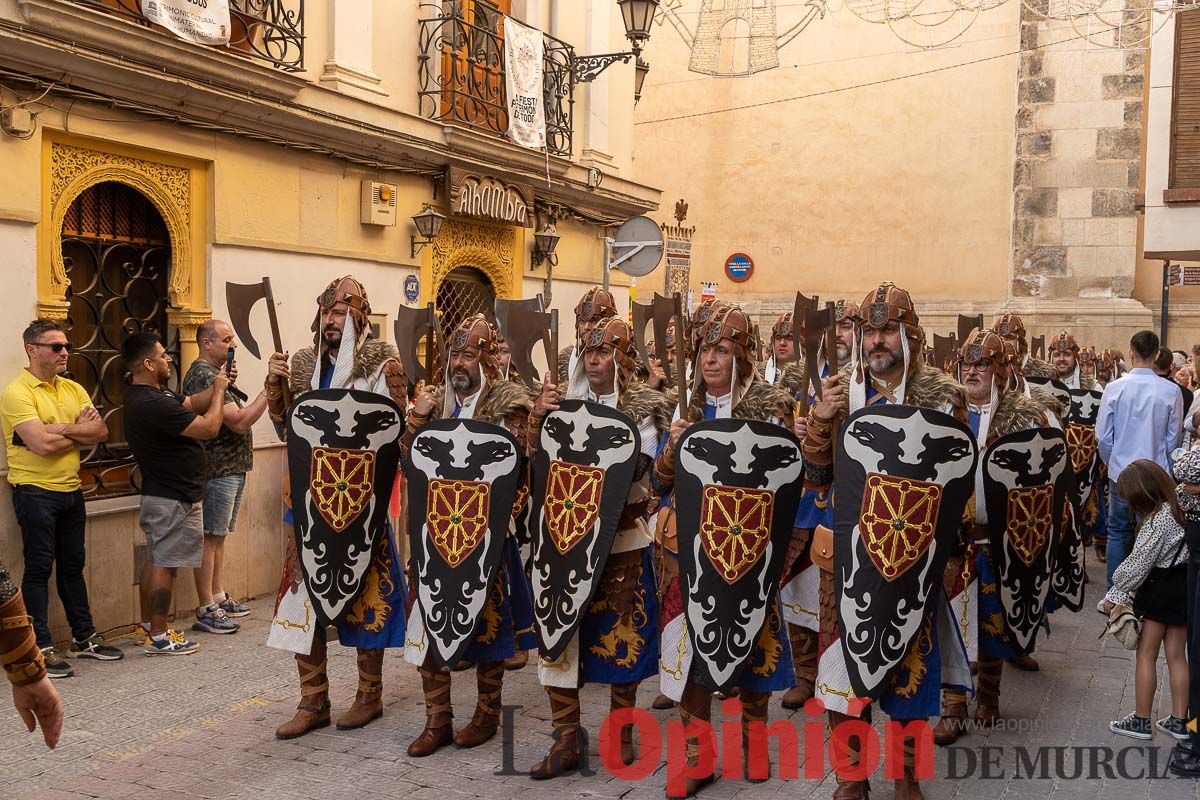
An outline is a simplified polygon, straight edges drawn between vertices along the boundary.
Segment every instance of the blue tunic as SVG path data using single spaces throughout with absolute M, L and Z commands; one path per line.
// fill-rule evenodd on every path
M 660 640 L 658 600 L 651 547 L 641 548 L 641 568 L 639 580 L 628 608 L 619 613 L 611 605 L 610 598 L 598 592 L 591 602 L 580 623 L 579 636 L 581 675 L 584 683 L 625 684 L 639 682 L 656 674 L 658 670 Z

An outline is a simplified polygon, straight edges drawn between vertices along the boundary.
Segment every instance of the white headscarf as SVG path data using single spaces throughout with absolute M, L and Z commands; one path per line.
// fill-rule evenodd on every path
M 358 345 L 357 334 L 352 315 L 348 313 L 345 318 L 345 322 L 342 335 L 342 343 L 339 349 L 330 384 L 330 388 L 348 388 L 353 380 L 353 368 Z M 321 364 L 323 355 L 329 350 L 322 338 L 316 366 L 310 381 L 310 389 L 315 390 L 320 389 L 322 368 Z
M 867 382 L 870 378 L 869 362 L 862 357 L 860 344 L 856 330 L 854 346 L 855 355 L 851 377 L 849 412 L 852 413 L 865 407 L 866 401 Z M 902 377 L 894 392 L 895 404 L 904 404 L 911 353 L 907 336 L 905 323 L 900 323 L 900 331 L 903 368 Z

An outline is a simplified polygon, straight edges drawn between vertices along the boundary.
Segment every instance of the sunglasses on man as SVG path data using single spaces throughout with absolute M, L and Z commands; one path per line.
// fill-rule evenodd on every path
M 73 345 L 70 343 L 62 343 L 58 342 L 52 343 L 46 343 L 34 342 L 36 343 L 31 343 L 33 346 L 50 348 L 56 355 L 64 351 L 71 353 L 73 349 Z

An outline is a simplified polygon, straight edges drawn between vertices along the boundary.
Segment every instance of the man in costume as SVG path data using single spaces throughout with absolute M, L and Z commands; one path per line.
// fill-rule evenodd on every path
M 575 307 L 575 325 L 576 343 L 561 349 L 558 355 L 557 376 L 557 385 L 567 385 L 582 374 L 581 347 L 584 333 L 596 327 L 599 322 L 618 314 L 612 292 L 599 287 L 592 287 L 585 292 Z
M 750 318 L 740 307 L 714 303 L 699 310 L 709 309 L 693 330 L 700 345 L 696 360 L 695 383 L 686 419 L 672 423 L 670 439 L 656 459 L 652 478 L 656 492 L 665 498 L 675 486 L 675 447 L 689 424 L 698 420 L 739 419 L 772 422 L 792 430 L 794 399 L 787 391 L 771 385 L 760 377 L 753 360 L 757 349 Z M 660 527 L 657 533 L 663 554 L 660 583 L 663 593 L 663 627 L 659 681 L 665 695 L 674 698 L 685 726 L 694 718 L 706 721 L 711 718 L 712 693 L 684 671 L 681 656 L 689 646 L 681 609 L 684 602 L 675 529 Z M 766 723 L 770 692 L 788 689 L 795 683 L 789 644 L 777 595 L 769 598 L 770 610 L 760 630 L 754 633 L 756 641 L 738 685 L 743 711 L 743 747 L 750 741 L 746 734 L 752 722 Z M 687 763 L 699 764 L 700 742 L 697 736 L 686 738 Z M 686 779 L 687 796 L 713 781 L 712 776 Z
M 837 486 L 833 483 L 835 439 L 848 415 L 865 407 L 880 404 L 900 404 L 947 413 L 965 424 L 968 414 L 964 389 L 955 379 L 924 361 L 924 336 L 911 296 L 904 290 L 886 281 L 864 298 L 856 322 L 860 352 L 854 364 L 823 381 L 823 398 L 809 409 L 804 446 L 807 488 L 833 491 L 837 503 Z M 922 624 L 923 635 L 918 636 L 879 700 L 880 707 L 899 723 L 921 720 L 940 715 L 940 689 L 945 686 L 965 691 L 970 686 L 965 653 L 960 637 L 948 642 L 937 634 L 946 628 L 927 618 Z M 853 718 L 847 699 L 853 694 L 849 685 L 835 686 L 845 669 L 832 662 L 853 657 L 831 642 L 836 636 L 834 575 L 823 570 L 820 591 L 821 623 L 821 654 L 817 695 L 828 707 L 831 729 Z M 915 772 L 915 752 L 912 741 L 905 741 L 903 778 L 896 781 L 896 796 L 902 800 L 920 800 L 922 796 Z M 870 790 L 867 781 L 851 780 L 838 775 L 834 797 L 840 800 L 862 800 Z M 950 613 L 947 603 L 934 600 L 927 617 Z M 855 748 L 847 741 L 848 763 L 859 764 L 861 743 Z M 863 717 L 870 711 L 864 706 Z
M 1102 383 L 1098 381 L 1098 374 L 1097 369 L 1099 361 L 1095 347 L 1087 347 L 1080 350 L 1079 357 L 1080 373 L 1081 377 L 1091 378 L 1095 383 L 1095 388 L 1102 391 L 1104 387 Z
M 13 582 L 5 565 L 0 560 L 0 661 L 6 677 L 12 686 L 13 702 L 28 731 L 32 732 L 40 724 L 45 743 L 51 750 L 55 747 L 61 733 L 64 714 L 62 702 L 47 673 L 42 653 L 37 644 L 31 616 L 27 615 L 20 590 Z
M 772 385 L 781 386 L 796 396 L 802 391 L 804 382 L 803 362 L 801 358 L 797 358 L 797 344 L 794 340 L 793 322 L 794 313 L 790 311 L 780 316 L 773 326 L 771 334 L 771 354 L 763 366 L 763 375 L 765 380 Z
M 411 757 L 425 757 L 452 742 L 460 748 L 476 747 L 491 739 L 498 730 L 505 660 L 536 647 L 529 587 L 521 562 L 515 531 L 510 523 L 495 584 L 480 612 L 473 639 L 461 659 L 475 665 L 478 697 L 471 722 L 454 734 L 452 723 L 451 674 L 436 667 L 431 647 L 421 635 L 408 635 L 406 659 L 418 667 L 427 710 L 424 731 L 406 748 Z M 467 318 L 450 335 L 443 387 L 425 386 L 417 396 L 410 414 L 404 444 L 406 452 L 418 430 L 431 419 L 472 419 L 503 426 L 525 447 L 526 429 L 532 402 L 529 390 L 520 382 L 502 379 L 499 370 L 499 334 L 481 313 Z M 416 615 L 415 594 L 410 597 L 410 614 Z
M 1055 376 L 1070 389 L 1095 389 L 1095 381 L 1093 377 L 1083 373 L 1079 347 L 1074 337 L 1066 331 L 1062 331 L 1054 338 L 1050 344 L 1049 350 L 1055 371 Z
M 1030 353 L 1026 329 L 1020 316 L 1015 314 L 1005 313 L 997 316 L 992 324 L 992 331 L 1005 340 L 1014 342 L 1018 346 L 1019 358 L 1019 366 L 1022 373 L 1027 377 L 1044 378 L 1056 377 L 1056 371 L 1052 365 L 1035 357 Z
M 1016 655 L 1006 631 L 999 600 L 997 571 L 992 563 L 983 497 L 982 460 L 976 478 L 976 489 L 973 507 L 968 504 L 967 537 L 968 545 L 962 559 L 953 559 L 946 575 L 954 580 L 947 585 L 960 627 L 964 621 L 977 631 L 963 631 L 965 642 L 978 641 L 978 681 L 976 723 L 991 724 L 999 715 L 999 690 L 1003 660 Z M 957 352 L 956 373 L 967 394 L 969 424 L 980 446 L 980 452 L 999 438 L 1013 432 L 1046 426 L 1046 412 L 1036 401 L 1023 395 L 1018 388 L 1015 372 L 1020 371 L 1015 358 L 1006 354 L 1005 342 L 995 333 L 976 329 Z M 966 733 L 967 691 L 948 687 L 943 691 L 941 718 L 934 730 L 935 742 L 944 745 L 950 744 Z
M 610 684 L 610 711 L 634 707 L 639 683 L 657 672 L 659 623 L 648 514 L 657 504 L 650 483 L 650 466 L 671 418 L 667 398 L 635 378 L 636 347 L 626 321 L 612 316 L 581 336 L 580 344 L 585 376 L 566 387 L 566 399 L 596 402 L 622 412 L 640 432 L 641 448 L 635 478 L 621 513 L 617 532 L 596 589 L 577 629 L 578 645 L 569 647 L 557 660 L 542 662 L 538 672 L 550 699 L 555 740 L 546 758 L 531 769 L 534 779 L 552 778 L 579 767 L 581 755 L 579 686 L 585 683 Z M 548 413 L 558 409 L 559 387 L 546 383 L 543 387 L 530 421 L 531 449 L 539 448 L 539 432 Z M 632 726 L 625 726 L 620 733 L 621 755 L 626 764 L 634 760 Z M 534 598 L 539 606 L 554 599 Z M 534 570 L 542 570 L 535 552 Z
M 389 397 L 402 409 L 407 408 L 407 379 L 394 346 L 370 338 L 370 306 L 364 286 L 350 275 L 332 281 L 317 300 L 317 311 L 313 324 L 314 344 L 295 353 L 288 368 L 284 353 L 271 356 L 264 392 L 268 399 L 268 412 L 282 439 L 286 412 L 282 382 L 288 380 L 293 402 L 307 392 L 320 389 L 356 389 Z M 377 543 L 363 583 L 366 588 L 337 621 L 339 642 L 356 648 L 359 680 L 354 704 L 335 721 L 339 730 L 360 728 L 382 715 L 382 668 L 384 648 L 403 647 L 405 623 L 404 608 L 405 584 L 398 552 L 389 530 Z M 284 571 L 268 644 L 294 652 L 300 679 L 301 701 L 294 717 L 275 731 L 279 739 L 293 739 L 330 723 L 330 709 L 325 628 L 315 624 L 304 605 L 308 602 L 294 537 L 288 537 Z M 286 522 L 292 523 L 290 492 L 285 492 Z

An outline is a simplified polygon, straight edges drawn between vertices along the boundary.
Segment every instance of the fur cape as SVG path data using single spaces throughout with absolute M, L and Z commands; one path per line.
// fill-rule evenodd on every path
M 571 356 L 574 349 L 574 345 L 570 345 L 560 350 L 558 354 L 557 369 L 557 384 L 565 390 L 570 380 L 569 369 Z
M 778 385 L 781 388 L 785 389 L 794 398 L 799 398 L 802 392 L 804 392 L 807 379 L 806 368 L 806 362 L 803 356 L 798 361 L 790 362 L 784 366 Z
M 672 415 L 672 408 L 666 396 L 661 392 L 651 388 L 641 381 L 631 377 L 628 384 L 620 391 L 617 406 L 618 410 L 630 417 L 636 425 L 640 425 L 641 421 L 647 418 L 652 418 L 657 431 L 660 435 L 670 427 Z
M 1025 377 L 1048 378 L 1058 378 L 1057 372 L 1051 364 L 1035 357 L 1029 356 L 1021 370 Z
M 473 418 L 494 424 L 503 425 L 507 417 L 531 413 L 533 406 L 534 396 L 526 386 L 518 381 L 510 380 L 499 380 L 489 383 L 483 396 L 478 402 Z M 435 393 L 437 400 L 437 408 L 442 408 L 445 387 L 438 387 Z
M 1066 415 L 1068 411 L 1054 395 L 1047 391 L 1038 387 L 1030 386 L 1030 393 L 1031 399 L 1038 403 L 1046 413 L 1052 414 L 1061 422 L 1065 422 Z
M 772 416 L 789 422 L 792 418 L 795 400 L 786 389 L 769 384 L 756 376 L 739 402 L 731 411 L 731 418 L 764 421 L 769 421 Z M 703 419 L 706 396 L 701 392 L 694 392 L 689 409 L 689 417 L 694 421 Z
M 359 350 L 354 361 L 351 378 L 355 380 L 365 379 L 375 375 L 382 365 L 389 360 L 394 359 L 399 360 L 399 355 L 394 346 L 388 343 L 369 339 Z M 309 346 L 293 354 L 290 369 L 290 387 L 294 398 L 311 390 L 311 380 L 317 365 L 317 357 L 315 347 Z
M 965 390 L 959 382 L 941 370 L 922 362 L 914 372 L 909 376 L 906 387 L 905 404 L 927 409 L 940 410 L 948 404 L 951 409 L 950 413 L 957 418 L 964 419 L 967 405 Z
M 1039 402 L 1016 391 L 1009 391 L 1002 396 L 991 422 L 988 432 L 989 443 L 1002 436 L 1021 431 L 1047 426 L 1047 411 Z

